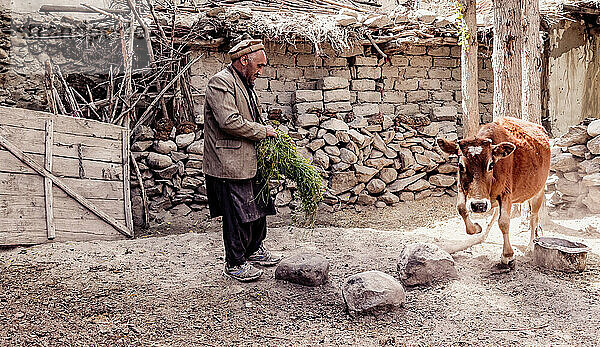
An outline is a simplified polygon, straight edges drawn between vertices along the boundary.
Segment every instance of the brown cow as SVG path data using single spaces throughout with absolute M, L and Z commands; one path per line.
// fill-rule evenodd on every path
M 514 253 L 509 240 L 509 229 L 512 203 L 521 203 L 528 200 L 531 212 L 530 221 L 530 248 L 534 238 L 541 234 L 538 213 L 543 202 L 545 182 L 549 173 L 550 163 L 550 146 L 548 136 L 544 128 L 539 125 L 515 118 L 505 117 L 498 121 L 483 125 L 475 137 L 461 140 L 457 142 L 438 139 L 438 144 L 444 152 L 459 155 L 459 168 L 458 179 L 459 189 L 457 205 L 458 211 L 465 223 L 467 234 L 477 234 L 483 230 L 480 226 L 469 219 L 468 212 L 483 213 L 493 208 L 498 207 L 490 224 L 494 222 L 499 209 L 500 213 L 498 223 L 503 235 L 503 251 L 501 259 L 502 264 L 510 264 L 514 259 Z

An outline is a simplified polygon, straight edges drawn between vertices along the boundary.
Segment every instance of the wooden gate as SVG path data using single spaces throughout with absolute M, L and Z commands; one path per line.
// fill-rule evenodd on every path
M 54 240 L 60 241 L 107 240 L 133 236 L 129 178 L 129 132 L 126 128 L 87 119 L 76 118 L 23 109 L 0 107 L 0 245 L 38 244 Z

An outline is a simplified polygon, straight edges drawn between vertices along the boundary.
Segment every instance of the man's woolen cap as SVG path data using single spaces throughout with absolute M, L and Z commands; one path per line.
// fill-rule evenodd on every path
M 261 40 L 257 39 L 248 39 L 240 42 L 230 49 L 228 53 L 232 61 L 246 54 L 261 50 L 264 50 L 264 46 Z

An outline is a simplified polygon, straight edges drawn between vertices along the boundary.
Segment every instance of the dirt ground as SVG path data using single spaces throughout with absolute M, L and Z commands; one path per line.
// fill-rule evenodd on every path
M 274 268 L 267 268 L 265 276 L 255 283 L 241 284 L 222 276 L 223 254 L 219 221 L 196 220 L 165 224 L 136 239 L 110 242 L 59 243 L 0 250 L 0 346 L 207 346 L 256 345 L 284 346 L 343 345 L 376 346 L 415 345 L 600 345 L 600 232 L 600 218 L 591 216 L 575 220 L 554 220 L 559 224 L 547 229 L 545 235 L 558 235 L 592 247 L 584 273 L 568 274 L 539 269 L 524 252 L 529 235 L 519 232 L 518 218 L 513 220 L 511 238 L 517 252 L 517 264 L 514 270 L 505 272 L 494 270 L 502 249 L 500 230 L 495 226 L 485 243 L 454 255 L 459 279 L 425 288 L 407 288 L 407 305 L 397 311 L 376 315 L 352 317 L 345 311 L 340 289 L 346 277 L 359 272 L 376 269 L 396 276 L 396 262 L 403 245 L 417 241 L 433 242 L 440 245 L 465 239 L 464 227 L 455 212 L 454 198 L 432 198 L 420 202 L 406 203 L 385 210 L 349 211 L 321 213 L 316 230 L 290 228 L 282 218 L 272 218 L 266 245 L 286 257 L 304 251 L 320 253 L 330 260 L 330 282 L 324 286 L 311 288 L 274 280 Z

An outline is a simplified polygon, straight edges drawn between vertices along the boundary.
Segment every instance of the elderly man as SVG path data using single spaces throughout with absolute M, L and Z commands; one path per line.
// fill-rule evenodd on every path
M 265 125 L 261 118 L 259 102 L 253 88 L 256 78 L 260 76 L 267 61 L 263 43 L 259 40 L 245 40 L 234 46 L 229 52 L 232 63 L 210 79 L 207 87 L 204 118 L 205 122 L 204 162 L 203 164 L 211 217 L 223 216 L 223 237 L 225 249 L 225 265 L 224 274 L 243 282 L 257 280 L 264 272 L 250 263 L 266 266 L 276 265 L 281 259 L 267 250 L 263 244 L 267 231 L 266 216 L 276 213 L 271 199 L 265 202 L 257 194 L 264 184 L 257 172 L 257 157 L 256 146 L 257 142 L 270 136 L 275 137 L 276 133 L 270 125 Z

